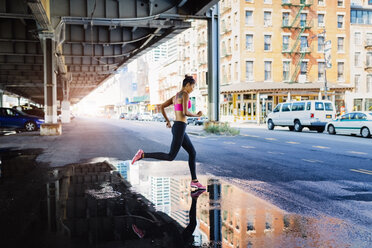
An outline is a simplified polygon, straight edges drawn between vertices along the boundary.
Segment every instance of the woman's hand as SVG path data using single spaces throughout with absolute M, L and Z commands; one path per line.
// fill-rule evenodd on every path
M 201 117 L 203 115 L 202 111 L 199 111 L 197 114 L 198 117 Z
M 172 127 L 170 121 L 167 121 L 166 126 L 167 128 L 171 128 Z

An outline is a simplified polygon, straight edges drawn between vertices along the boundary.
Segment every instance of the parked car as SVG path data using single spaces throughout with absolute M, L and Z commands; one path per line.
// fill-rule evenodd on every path
M 160 113 L 157 113 L 153 115 L 153 119 L 154 121 L 165 122 L 165 120 L 164 116 Z
M 196 125 L 203 125 L 207 120 L 208 122 L 208 118 L 203 116 L 199 117 L 198 116 L 194 123 Z
M 34 131 L 40 128 L 40 125 L 44 123 L 44 119 L 41 118 L 36 116 L 29 115 L 20 111 L 14 109 L 8 108 L 0 108 L 0 127 L 3 128 L 21 129 L 25 129 L 27 131 Z
M 25 114 L 36 116 L 42 119 L 44 119 L 44 110 L 40 108 L 35 108 L 33 109 L 25 109 L 21 111 L 25 113 L 27 113 Z
M 269 130 L 273 130 L 275 126 L 287 126 L 292 131 L 301 132 L 305 126 L 311 130 L 315 130 L 321 133 L 325 130 L 326 124 L 334 118 L 336 118 L 336 114 L 334 105 L 331 101 L 317 100 L 309 100 L 307 101 L 303 101 L 280 103 L 276 106 L 272 112 L 267 116 L 266 120 Z
M 150 121 L 152 120 L 152 116 L 150 112 L 145 112 L 143 113 L 142 113 L 139 115 L 138 120 L 143 121 Z
M 132 113 L 128 115 L 128 119 L 131 120 L 138 120 L 139 115 L 136 113 Z
M 351 112 L 341 116 L 335 120 L 333 120 L 327 124 L 326 129 L 329 134 L 347 134 L 360 135 L 363 137 L 367 138 L 371 136 L 372 128 L 372 112 Z
M 187 124 L 192 124 L 196 125 L 196 121 L 198 117 L 187 117 Z
M 124 119 L 122 120 L 127 119 L 127 113 L 121 113 L 119 117 L 119 119 Z

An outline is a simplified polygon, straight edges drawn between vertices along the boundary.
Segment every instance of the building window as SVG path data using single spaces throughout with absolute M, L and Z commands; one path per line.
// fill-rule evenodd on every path
M 355 32 L 354 35 L 354 39 L 355 45 L 359 46 L 362 45 L 361 34 L 360 32 Z
M 289 4 L 291 0 L 282 0 L 282 3 L 285 4 Z
M 290 36 L 288 35 L 283 35 L 283 42 L 282 40 L 283 51 L 288 51 L 289 49 L 289 42 Z
M 338 62 L 337 65 L 337 81 L 344 81 L 344 62 Z
M 246 25 L 253 25 L 253 11 L 246 11 L 245 21 Z
M 338 37 L 338 44 L 337 42 L 338 48 L 338 52 L 344 52 L 344 37 Z
M 372 33 L 367 33 L 366 36 L 366 45 L 371 46 L 372 46 Z
M 360 66 L 360 57 L 361 53 L 359 52 L 355 52 L 354 57 L 354 66 Z
M 368 52 L 366 55 L 366 66 L 368 67 L 372 67 L 372 52 Z
M 290 25 L 289 22 L 289 13 L 287 12 L 283 12 L 282 15 L 282 26 L 287 27 Z
M 367 81 L 366 79 L 367 83 L 367 93 L 371 93 L 372 91 L 372 74 L 368 74 L 367 77 Z
M 271 75 L 271 71 L 272 63 L 271 61 L 265 61 L 264 63 L 264 67 L 265 81 L 270 81 L 272 79 Z
M 318 62 L 318 81 L 324 81 L 325 79 L 325 62 Z
M 325 26 L 324 19 L 324 14 L 318 14 L 318 26 L 320 27 L 324 27 Z
M 239 69 L 238 66 L 238 62 L 235 62 L 235 70 L 234 79 L 235 81 L 238 80 L 238 73 Z
M 264 25 L 265 27 L 272 26 L 272 16 L 270 11 L 264 11 Z
M 337 6 L 340 7 L 344 7 L 344 0 L 338 0 L 337 2 Z
M 264 3 L 267 4 L 272 4 L 272 0 L 264 0 Z
M 372 5 L 372 0 L 368 0 L 368 5 Z
M 271 35 L 264 35 L 264 50 L 266 51 L 270 51 L 271 49 Z
M 320 6 L 324 6 L 325 4 L 325 0 L 318 0 L 318 5 Z
M 246 80 L 249 81 L 253 81 L 253 61 L 246 61 Z
M 318 36 L 318 52 L 324 52 L 324 45 L 325 41 L 324 40 L 324 36 Z
M 351 24 L 372 24 L 372 10 L 360 10 L 352 9 L 351 12 Z
M 301 27 L 305 27 L 306 25 L 307 18 L 307 14 L 305 13 L 301 13 L 300 18 L 300 25 Z
M 337 27 L 340 28 L 344 28 L 344 15 L 338 15 L 337 18 Z
M 307 37 L 305 36 L 301 36 L 301 42 L 300 44 L 301 52 L 307 52 L 308 50 L 308 44 Z
M 359 92 L 360 88 L 360 75 L 358 74 L 354 76 L 355 88 L 355 92 Z
M 244 0 L 248 3 L 253 3 L 253 0 Z
M 301 71 L 301 75 L 307 75 L 307 62 L 306 61 L 302 61 L 301 64 L 301 69 L 300 67 Z
M 246 37 L 246 50 L 251 51 L 253 51 L 253 35 L 251 34 L 247 34 Z
M 289 81 L 290 69 L 290 61 L 283 61 L 283 81 Z

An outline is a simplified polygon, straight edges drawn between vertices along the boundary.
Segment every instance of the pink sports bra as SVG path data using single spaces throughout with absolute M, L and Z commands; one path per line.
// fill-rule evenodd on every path
M 183 107 L 182 104 L 175 103 L 174 105 L 175 111 L 183 111 Z M 191 107 L 191 102 L 189 99 L 188 104 L 188 109 L 192 108 Z M 176 100 L 177 98 L 178 92 L 176 95 Z

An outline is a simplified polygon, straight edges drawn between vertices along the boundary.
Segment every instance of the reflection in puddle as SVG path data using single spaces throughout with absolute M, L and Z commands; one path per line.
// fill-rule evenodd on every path
M 287 213 L 273 205 L 235 186 L 221 178 L 209 176 L 199 176 L 199 180 L 203 185 L 208 185 L 206 192 L 193 199 L 189 186 L 190 178 L 181 170 L 181 175 L 174 172 L 175 164 L 154 162 L 141 162 L 129 167 L 129 161 L 121 161 L 116 163 L 119 172 L 132 184 L 133 188 L 152 202 L 157 210 L 165 213 L 170 216 L 190 232 L 190 229 L 195 229 L 192 234 L 194 238 L 194 245 L 209 247 L 349 247 L 353 246 L 364 247 L 364 243 L 359 243 L 354 239 L 352 229 L 349 225 L 339 219 L 323 216 L 316 218 Z M 194 219 L 193 210 L 196 214 L 196 221 Z

